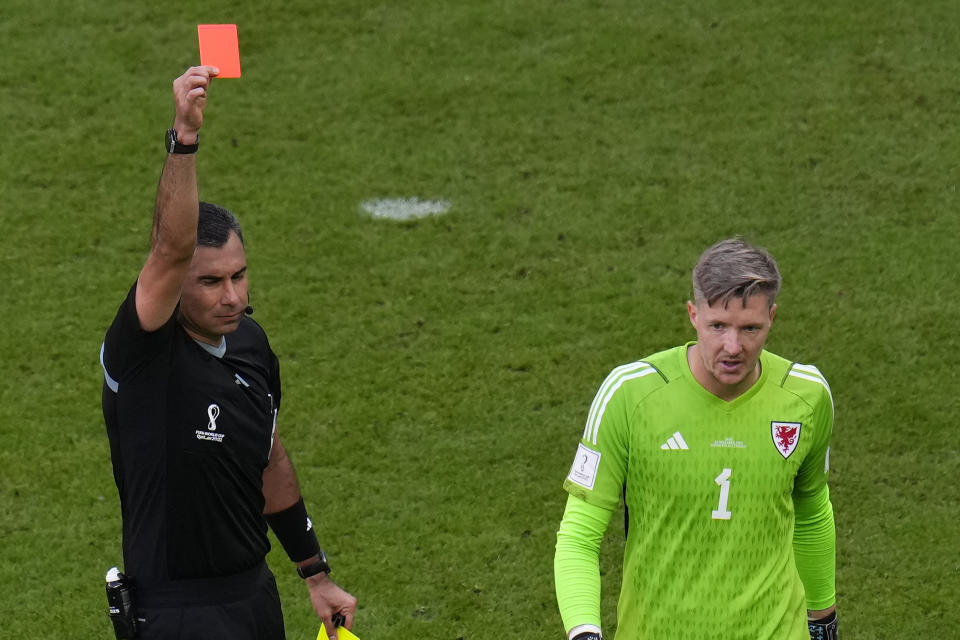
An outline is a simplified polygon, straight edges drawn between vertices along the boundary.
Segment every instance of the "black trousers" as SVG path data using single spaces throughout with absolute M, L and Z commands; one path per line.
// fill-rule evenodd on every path
M 143 640 L 285 640 L 283 617 L 275 579 L 264 562 L 260 566 L 236 576 L 199 580 L 179 581 L 138 589 L 136 594 L 137 614 L 141 620 L 139 638 Z

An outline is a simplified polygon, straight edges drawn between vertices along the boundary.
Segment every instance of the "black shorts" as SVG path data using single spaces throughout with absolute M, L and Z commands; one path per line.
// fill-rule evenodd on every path
M 257 567 L 238 575 L 220 578 L 179 581 L 137 589 L 136 596 L 137 615 L 141 620 L 139 638 L 143 640 L 286 640 L 279 596 L 274 577 L 264 562 Z

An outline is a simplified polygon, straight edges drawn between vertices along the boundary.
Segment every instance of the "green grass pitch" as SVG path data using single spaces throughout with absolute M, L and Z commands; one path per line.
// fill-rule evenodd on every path
M 528 640 L 563 638 L 551 583 L 553 546 L 565 496 L 561 488 L 593 393 L 611 367 L 692 338 L 684 313 L 690 268 L 702 247 L 737 232 L 773 251 L 786 278 L 769 349 L 820 367 L 832 382 L 837 408 L 831 483 L 838 533 L 838 603 L 844 640 L 957 637 L 960 560 L 958 553 L 958 270 L 960 138 L 960 24 L 955 3 L 850 0 L 794 2 L 567 0 L 427 2 L 118 2 L 5 0 L 0 11 L 0 123 L 0 287 L 4 324 L 0 337 L 0 638 L 110 638 L 103 591 L 103 572 L 119 560 L 119 508 L 99 406 L 102 375 L 97 359 L 103 332 L 145 258 L 164 131 L 172 117 L 170 82 L 197 59 L 197 23 L 238 23 L 243 79 L 214 81 L 198 161 L 202 197 L 235 210 L 245 225 L 255 318 L 268 329 L 285 375 L 280 427 L 337 579 L 361 600 L 355 628 L 360 639 L 487 640 L 505 628 Z M 290 640 L 314 640 L 318 626 L 299 580 L 276 547 L 269 557 L 281 588 Z M 450 213 L 413 222 L 377 221 L 359 212 L 366 199 L 414 197 L 450 201 Z M 622 535 L 613 524 L 603 549 L 605 631 L 613 632 Z

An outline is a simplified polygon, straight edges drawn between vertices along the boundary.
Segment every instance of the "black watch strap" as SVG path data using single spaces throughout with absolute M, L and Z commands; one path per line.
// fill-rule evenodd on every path
M 166 140 L 165 145 L 168 153 L 179 154 L 192 154 L 197 152 L 199 144 L 199 135 L 195 144 L 189 145 L 180 143 L 175 129 L 171 128 L 166 131 Z
M 602 640 L 601 634 L 592 631 L 588 631 L 579 634 L 571 640 Z
M 329 574 L 331 570 L 325 555 L 322 550 L 319 553 L 319 558 L 314 562 L 308 565 L 297 567 L 297 573 L 301 578 L 306 579 L 321 573 Z

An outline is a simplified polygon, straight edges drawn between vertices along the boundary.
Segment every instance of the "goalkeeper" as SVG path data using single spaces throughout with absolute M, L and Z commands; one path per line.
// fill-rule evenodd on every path
M 775 260 L 765 251 L 736 238 L 720 242 L 703 252 L 693 272 L 694 299 L 686 307 L 698 340 L 614 369 L 598 390 L 564 488 L 569 495 L 557 538 L 555 568 L 557 600 L 569 640 L 601 639 L 599 545 L 616 506 L 624 503 L 627 534 L 617 621 L 616 640 L 825 640 L 837 638 L 835 603 L 835 528 L 828 488 L 829 446 L 833 421 L 833 401 L 827 381 L 816 367 L 794 362 L 763 350 L 775 313 L 781 278 Z

